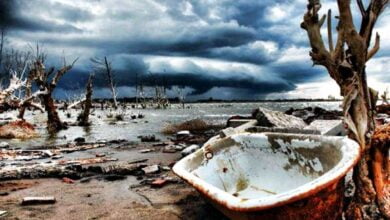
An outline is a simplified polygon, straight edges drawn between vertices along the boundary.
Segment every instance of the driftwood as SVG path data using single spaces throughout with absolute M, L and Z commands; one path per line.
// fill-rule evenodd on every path
M 57 201 L 56 200 L 54 197 L 50 196 L 51 197 L 26 197 L 22 199 L 21 205 L 30 205 L 47 204 L 53 204 Z
M 62 165 L 53 163 L 51 164 L 46 164 L 28 165 L 20 167 L 8 167 L 0 169 L 0 180 L 28 179 L 43 178 L 57 178 L 68 177 L 74 179 L 79 179 L 84 177 L 88 177 L 98 175 L 108 175 L 112 174 L 125 175 L 138 175 L 143 172 L 141 169 L 147 165 L 140 163 L 134 164 L 120 163 L 104 166 L 91 165 L 87 166 L 88 165 L 83 166 L 77 163 L 73 164 L 66 164 Z
M 385 180 L 378 174 L 378 170 L 383 170 L 383 167 L 378 168 L 376 160 L 382 160 L 385 155 L 376 153 L 376 149 L 371 147 L 371 138 L 375 129 L 374 119 L 377 96 L 377 92 L 367 86 L 366 73 L 366 64 L 375 54 L 379 50 L 380 40 L 379 33 L 375 37 L 375 43 L 371 49 L 370 45 L 373 29 L 378 18 L 389 2 L 389 0 L 371 0 L 367 8 L 365 8 L 361 0 L 357 0 L 362 17 L 361 23 L 359 32 L 355 27 L 352 16 L 351 7 L 351 0 L 338 0 L 339 15 L 335 18 L 339 19 L 337 29 L 338 37 L 335 45 L 333 44 L 331 18 L 331 10 L 328 11 L 328 47 L 327 49 L 321 35 L 321 28 L 326 20 L 326 15 L 319 17 L 318 13 L 321 7 L 320 0 L 308 0 L 307 12 L 304 16 L 301 27 L 307 31 L 310 43 L 312 49 L 310 55 L 313 61 L 314 65 L 321 65 L 325 67 L 331 76 L 337 83 L 341 90 L 341 94 L 344 98 L 343 107 L 344 122 L 349 132 L 349 136 L 357 141 L 360 145 L 362 153 L 361 159 L 355 168 L 353 178 L 357 189 L 353 201 L 349 204 L 348 213 L 348 217 L 356 219 L 369 218 L 377 218 L 376 214 L 390 218 L 390 210 L 385 208 L 384 200 L 382 190 L 377 186 L 382 186 Z

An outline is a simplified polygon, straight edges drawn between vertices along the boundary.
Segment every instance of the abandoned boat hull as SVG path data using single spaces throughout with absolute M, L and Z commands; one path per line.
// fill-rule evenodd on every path
M 267 133 L 256 134 L 242 133 L 218 140 L 181 160 L 174 166 L 173 171 L 196 189 L 219 210 L 232 219 L 337 219 L 342 212 L 343 184 L 343 178 L 346 174 L 355 164 L 359 157 L 359 147 L 355 142 L 345 137 L 327 137 L 316 135 L 306 135 Z

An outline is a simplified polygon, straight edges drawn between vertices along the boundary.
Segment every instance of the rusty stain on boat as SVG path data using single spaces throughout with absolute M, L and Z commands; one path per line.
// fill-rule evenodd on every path
M 359 159 L 359 149 L 358 144 L 346 137 L 332 137 L 315 135 L 264 133 L 250 134 L 246 133 L 233 135 L 216 141 L 179 161 L 174 167 L 173 171 L 195 188 L 208 200 L 230 218 L 235 219 L 260 219 L 279 218 L 283 215 L 288 218 L 299 219 L 333 219 L 341 214 L 343 189 L 343 181 L 340 181 Z M 214 156 L 210 159 L 206 156 L 210 151 Z

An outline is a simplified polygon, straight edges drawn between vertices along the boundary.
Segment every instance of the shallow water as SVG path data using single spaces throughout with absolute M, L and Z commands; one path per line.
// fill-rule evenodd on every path
M 181 109 L 181 105 L 174 105 L 169 109 L 126 109 L 124 121 L 117 122 L 116 124 L 109 124 L 114 120 L 107 117 L 109 110 L 103 112 L 99 109 L 96 109 L 90 119 L 93 125 L 88 128 L 73 126 L 66 130 L 61 131 L 55 136 L 49 136 L 46 131 L 46 114 L 27 112 L 26 117 L 27 121 L 36 124 L 41 137 L 30 140 L 20 141 L 22 140 L 3 140 L 9 142 L 12 146 L 27 147 L 58 144 L 70 142 L 79 137 L 84 137 L 88 143 L 99 140 L 125 139 L 131 141 L 138 141 L 137 136 L 153 134 L 162 139 L 167 137 L 160 133 L 161 129 L 167 124 L 181 122 L 192 119 L 200 118 L 210 123 L 217 124 L 224 124 L 229 117 L 237 115 L 249 116 L 254 108 L 261 107 L 265 107 L 273 110 L 284 111 L 290 108 L 302 108 L 310 106 L 318 106 L 326 109 L 333 110 L 339 109 L 340 102 L 267 102 L 263 103 L 215 103 L 187 104 L 185 109 Z M 63 121 L 74 122 L 79 112 L 75 110 L 70 110 L 71 118 L 66 118 L 66 112 L 59 111 L 60 116 Z M 145 118 L 132 120 L 130 116 L 139 112 L 145 115 Z M 15 114 L 15 112 L 7 113 L 8 114 Z M 116 112 L 121 112 L 124 110 L 119 110 Z

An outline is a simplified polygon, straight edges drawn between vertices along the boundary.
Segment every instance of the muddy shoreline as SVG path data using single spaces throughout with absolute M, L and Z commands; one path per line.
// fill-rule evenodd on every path
M 154 218 L 163 219 L 220 219 L 224 216 L 203 201 L 195 190 L 176 177 L 169 168 L 173 163 L 181 158 L 181 152 L 169 153 L 163 153 L 165 143 L 160 143 L 122 144 L 107 144 L 105 147 L 82 151 L 87 154 L 105 153 L 109 150 L 115 152 L 114 154 L 136 154 L 137 159 L 126 160 L 122 158 L 117 161 L 102 163 L 95 163 L 81 166 L 84 169 L 96 172 L 75 172 L 70 175 L 60 175 L 56 178 L 23 179 L 15 180 L 0 181 L 0 206 L 2 210 L 6 210 L 9 214 L 2 219 L 136 219 L 145 218 L 150 219 Z M 53 205 L 20 206 L 23 197 L 30 196 L 49 196 L 54 196 L 58 201 Z M 117 164 L 127 164 L 132 167 L 140 167 L 135 169 L 133 173 L 121 173 L 117 170 L 109 174 L 103 174 L 96 170 L 113 166 Z M 161 170 L 155 173 L 145 174 L 140 168 L 158 164 Z M 162 178 L 170 180 L 160 187 L 153 187 L 150 183 L 155 180 Z M 63 180 L 63 176 L 69 176 L 74 182 L 69 184 Z M 145 149 L 154 149 L 147 153 L 138 153 Z M 71 156 L 72 152 L 65 156 Z

